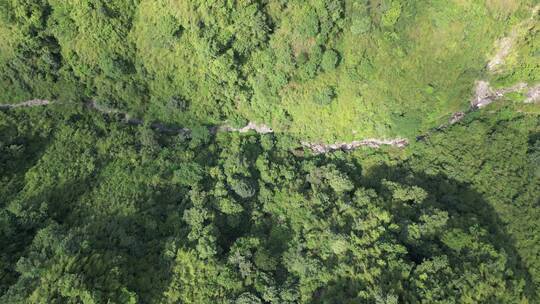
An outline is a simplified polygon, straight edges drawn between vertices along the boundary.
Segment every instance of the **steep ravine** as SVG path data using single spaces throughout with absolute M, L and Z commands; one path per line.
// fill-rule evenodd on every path
M 475 93 L 471 100 L 469 110 L 465 112 L 457 112 L 452 115 L 447 123 L 440 126 L 424 134 L 417 136 L 417 140 L 421 140 L 427 137 L 434 132 L 440 131 L 460 121 L 468 114 L 486 106 L 502 98 L 507 94 L 515 92 L 526 92 L 526 96 L 525 103 L 536 103 L 540 102 L 540 84 L 533 85 L 531 86 L 525 83 L 519 83 L 513 86 L 507 88 L 495 89 L 491 88 L 489 82 L 481 80 L 476 82 Z M 301 141 L 301 146 L 312 151 L 313 153 L 318 154 L 328 153 L 338 151 L 351 151 L 362 147 L 379 148 L 382 146 L 391 146 L 399 148 L 404 148 L 410 143 L 406 138 L 387 139 L 371 138 L 349 142 L 339 142 L 327 144 L 315 142 Z M 245 133 L 253 131 L 259 134 L 265 134 L 274 133 L 273 129 L 266 125 L 253 122 L 249 122 L 245 127 L 239 128 L 235 128 L 229 125 L 222 125 L 209 127 L 209 132 L 215 134 L 218 132 L 234 132 Z M 132 125 L 143 125 L 145 122 L 141 119 L 133 118 L 128 114 L 115 109 L 108 108 L 94 101 L 91 101 L 85 104 L 87 108 L 108 115 L 116 115 L 120 116 L 123 122 Z M 170 127 L 158 122 L 153 122 L 149 126 L 158 132 L 172 134 L 177 134 L 186 137 L 191 137 L 191 130 L 187 128 L 177 127 Z M 0 105 L 0 109 L 8 110 L 17 108 L 45 106 L 55 103 L 52 101 L 39 99 L 36 99 L 16 104 L 6 104 Z
M 490 86 L 489 82 L 481 80 L 476 82 L 475 93 L 471 100 L 469 109 L 465 112 L 457 112 L 452 115 L 447 123 L 440 126 L 424 134 L 417 136 L 417 140 L 423 140 L 431 134 L 442 130 L 460 121 L 468 114 L 486 106 L 502 98 L 507 94 L 515 92 L 521 92 L 525 93 L 525 103 L 536 103 L 540 102 L 540 84 L 533 85 L 529 85 L 525 83 L 519 83 L 508 88 L 494 89 Z M 406 138 L 387 139 L 371 138 L 349 142 L 339 142 L 327 144 L 318 142 L 301 141 L 301 146 L 311 151 L 316 154 L 328 153 L 338 151 L 351 151 L 362 147 L 379 148 L 382 146 L 391 146 L 399 148 L 404 148 L 410 143 Z M 208 132 L 215 134 L 218 132 L 234 132 L 245 133 L 253 131 L 259 134 L 265 134 L 274 133 L 273 129 L 266 125 L 253 122 L 249 122 L 245 127 L 239 128 L 235 128 L 229 125 L 222 125 L 210 127 Z M 132 118 L 129 114 L 103 106 L 93 100 L 85 104 L 88 109 L 97 111 L 107 115 L 116 115 L 120 116 L 123 122 L 132 125 L 142 125 L 145 123 L 142 119 Z M 187 128 L 177 127 L 170 127 L 158 122 L 153 122 L 149 126 L 158 132 L 172 134 L 177 134 L 186 137 L 191 137 L 191 130 Z M 55 103 L 52 101 L 40 99 L 35 99 L 24 102 L 15 104 L 6 104 L 0 105 L 0 109 L 6 110 L 18 108 L 46 106 Z

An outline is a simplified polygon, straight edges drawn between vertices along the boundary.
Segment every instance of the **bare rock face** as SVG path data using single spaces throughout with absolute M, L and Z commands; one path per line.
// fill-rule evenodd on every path
M 52 102 L 48 100 L 40 99 L 32 99 L 34 100 L 29 100 L 21 103 L 13 104 L 6 104 L 0 105 L 0 109 L 7 109 L 23 107 L 27 107 L 44 106 L 51 104 Z
M 455 124 L 460 121 L 464 118 L 466 114 L 463 112 L 455 112 L 451 117 L 449 121 L 450 126 L 451 125 Z
M 510 93 L 522 91 L 528 88 L 528 84 L 522 82 L 510 87 L 495 90 L 491 88 L 489 82 L 482 80 L 476 82 L 475 94 L 471 102 L 471 109 L 478 109 L 486 106 L 503 97 L 507 94 Z M 533 93 L 529 92 L 531 94 L 535 94 Z
M 487 65 L 488 70 L 492 72 L 496 70 L 500 66 L 504 64 L 505 60 L 510 54 L 516 38 L 516 34 L 514 31 L 509 37 L 505 37 L 498 41 L 497 52 L 489 62 Z
M 239 128 L 234 128 L 228 125 L 222 126 L 218 128 L 217 129 L 218 132 L 233 132 L 246 133 L 250 131 L 254 131 L 259 134 L 267 134 L 275 132 L 268 126 L 264 124 L 258 124 L 254 122 L 249 122 L 245 127 Z
M 489 82 L 481 80 L 476 82 L 475 94 L 472 100 L 471 101 L 471 108 L 480 108 L 485 106 L 489 104 L 494 101 L 494 93 L 491 88 Z
M 254 122 L 249 122 L 245 127 L 236 129 L 233 128 L 229 131 L 235 131 L 241 133 L 246 133 L 253 130 L 254 131 L 259 134 L 266 134 L 275 132 L 272 129 L 266 125 L 262 124 L 258 124 Z
M 338 151 L 351 151 L 362 147 L 379 148 L 385 145 L 392 146 L 400 148 L 405 148 L 408 144 L 408 139 L 394 139 L 390 140 L 382 139 L 365 139 L 360 141 L 354 141 L 347 143 L 342 142 L 342 143 L 325 144 L 319 143 L 301 142 L 302 146 L 306 148 L 311 150 L 314 154 L 321 154 Z
M 540 84 L 538 84 L 530 89 L 527 94 L 527 98 L 525 99 L 525 103 L 536 103 L 540 102 Z

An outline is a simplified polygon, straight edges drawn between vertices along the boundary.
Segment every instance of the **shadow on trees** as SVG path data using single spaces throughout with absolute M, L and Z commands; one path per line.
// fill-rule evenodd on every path
M 27 171 L 34 167 L 45 152 L 49 145 L 49 141 L 45 138 L 37 136 L 24 136 L 15 138 L 13 141 L 6 143 L 6 148 L 12 151 L 1 151 L 0 160 L 0 168 L 3 168 L 0 172 L 0 179 L 4 184 L 1 190 L 6 195 L 0 202 L 0 204 L 4 204 L 11 200 L 10 194 L 15 194 L 22 190 L 24 186 L 24 177 Z
M 510 235 L 493 207 L 471 185 L 457 181 L 441 174 L 435 175 L 430 175 L 423 173 L 415 172 L 406 165 L 394 167 L 383 165 L 371 169 L 365 173 L 361 183 L 366 187 L 376 189 L 379 194 L 390 198 L 391 195 L 385 187 L 383 181 L 390 181 L 397 182 L 403 185 L 420 187 L 428 193 L 426 201 L 428 205 L 439 209 L 448 212 L 449 216 L 448 228 L 461 228 L 466 229 L 476 225 L 487 230 L 489 242 L 499 251 L 506 253 L 508 260 L 508 268 L 512 271 L 515 278 L 525 282 L 524 293 L 531 302 L 537 301 L 537 289 L 530 273 L 526 267 L 517 250 L 514 238 Z M 356 296 L 354 292 L 361 283 L 345 279 L 333 282 L 319 291 L 316 303 L 341 303 L 332 299 L 354 298 Z M 403 242 L 407 248 L 409 260 L 418 265 L 430 255 L 427 249 L 422 246 L 412 246 Z M 444 248 L 440 240 L 435 240 L 437 247 Z M 399 301 L 408 301 L 401 297 Z
M 171 261 L 164 256 L 168 241 L 183 240 L 187 238 L 187 229 L 176 229 L 182 224 L 181 215 L 185 207 L 185 200 L 186 192 L 175 187 L 162 187 L 158 189 L 138 189 L 140 196 L 133 202 L 126 202 L 132 210 L 125 212 L 106 210 L 106 215 L 94 217 L 89 221 L 84 221 L 85 236 L 92 245 L 92 253 L 102 253 L 103 257 L 114 257 L 114 266 L 121 275 L 122 284 L 126 286 L 128 290 L 135 292 L 142 303 L 149 303 L 160 298 L 169 285 Z M 79 216 L 96 214 L 91 205 L 88 210 L 82 212 Z M 113 208 L 117 207 L 125 210 L 126 206 L 109 206 Z M 111 263 L 111 261 L 103 261 L 103 263 Z M 109 276 L 106 272 L 102 276 Z
M 10 285 L 16 281 L 18 274 L 14 268 L 17 261 L 23 254 L 25 249 L 32 241 L 36 230 L 33 225 L 27 225 L 11 212 L 5 209 L 16 196 L 16 194 L 21 192 L 25 185 L 24 181 L 26 172 L 36 165 L 49 146 L 49 141 L 45 138 L 37 136 L 30 136 L 26 135 L 17 137 L 4 143 L 7 150 L 2 149 L 0 157 L 0 179 L 3 185 L 0 193 L 3 197 L 0 200 L 0 205 L 2 209 L 0 212 L 0 244 L 3 248 L 1 257 L 2 271 L 2 275 L 0 279 L 0 294 L 4 293 Z M 34 200 L 38 197 L 42 196 L 42 193 L 30 198 L 30 200 Z
M 26 254 L 38 231 L 54 221 L 62 223 L 71 211 L 76 202 L 88 189 L 88 179 L 83 179 L 44 189 L 27 197 L 15 198 L 10 206 L 23 214 L 15 214 L 7 209 L 0 210 L 0 243 L 3 249 L 1 258 L 2 262 L 4 275 L 0 280 L 0 294 L 3 294 L 11 285 L 15 283 L 20 274 L 15 269 L 17 261 Z M 34 156 L 39 160 L 39 152 Z

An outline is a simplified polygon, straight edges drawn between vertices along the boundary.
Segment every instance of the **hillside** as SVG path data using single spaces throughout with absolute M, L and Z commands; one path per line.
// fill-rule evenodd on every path
M 369 0 L 109 0 L 0 0 L 0 303 L 74 303 L 291 304 L 295 303 L 354 304 L 540 303 L 540 3 L 536 0 L 461 0 L 439 1 Z
M 0 67 L 2 86 L 1 101 L 8 103 L 38 98 L 76 102 L 94 100 L 106 106 L 129 112 L 134 116 L 187 127 L 228 123 L 241 127 L 249 121 L 266 124 L 278 132 L 285 133 L 307 140 L 325 142 L 359 140 L 365 138 L 411 138 L 446 121 L 454 113 L 468 108 L 476 80 L 488 78 L 499 85 L 509 86 L 521 82 L 538 84 L 538 32 L 537 11 L 531 16 L 533 1 L 432 1 L 428 4 L 414 1 L 243 1 L 47 1 L 3 1 L 0 19 Z M 504 46 L 496 42 L 507 35 Z

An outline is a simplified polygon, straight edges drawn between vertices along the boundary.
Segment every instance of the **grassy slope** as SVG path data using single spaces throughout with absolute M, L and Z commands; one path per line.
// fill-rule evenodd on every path
M 339 141 L 376 137 L 411 137 L 446 120 L 450 113 L 466 108 L 475 79 L 484 78 L 484 67 L 494 48 L 494 42 L 522 20 L 528 18 L 533 1 L 492 0 L 484 2 L 467 0 L 418 2 L 372 0 L 368 1 L 298 0 L 288 2 L 268 1 L 261 4 L 208 2 L 142 1 L 136 5 L 129 1 L 117 1 L 97 6 L 51 0 L 47 2 L 51 9 L 50 15 L 42 8 L 32 8 L 31 12 L 0 16 L 0 59 L 2 103 L 38 97 L 76 99 L 82 96 L 132 112 L 135 116 L 188 126 L 199 124 L 216 124 L 226 120 L 241 125 L 247 119 L 268 124 L 278 131 L 308 140 Z M 517 42 L 518 52 L 509 59 L 508 68 L 499 82 L 513 82 L 537 78 L 537 44 L 529 34 L 526 42 Z M 336 68 L 324 68 L 324 59 L 327 52 L 335 52 L 337 56 Z
M 290 83 L 282 89 L 280 108 L 291 116 L 289 126 L 276 126 L 279 131 L 286 131 L 313 139 L 332 140 L 348 140 L 369 137 L 412 136 L 447 119 L 450 113 L 466 108 L 474 80 L 481 76 L 494 42 L 514 21 L 500 22 L 508 16 L 501 16 L 487 5 L 471 1 L 436 1 L 429 4 L 407 4 L 402 7 L 400 17 L 394 26 L 386 26 L 380 22 L 381 17 L 372 12 L 373 28 L 380 28 L 365 34 L 352 34 L 351 20 L 347 20 L 342 34 L 330 45 L 336 48 L 342 56 L 340 65 L 335 71 L 319 74 L 313 79 L 300 83 Z M 331 104 L 322 106 L 313 101 L 318 89 L 325 86 L 335 87 L 337 97 Z M 355 16 L 355 8 L 351 1 L 346 8 L 346 16 Z M 254 114 L 253 107 L 247 107 L 244 111 L 246 115 L 259 119 L 265 119 Z M 517 3 L 507 14 L 519 10 Z

